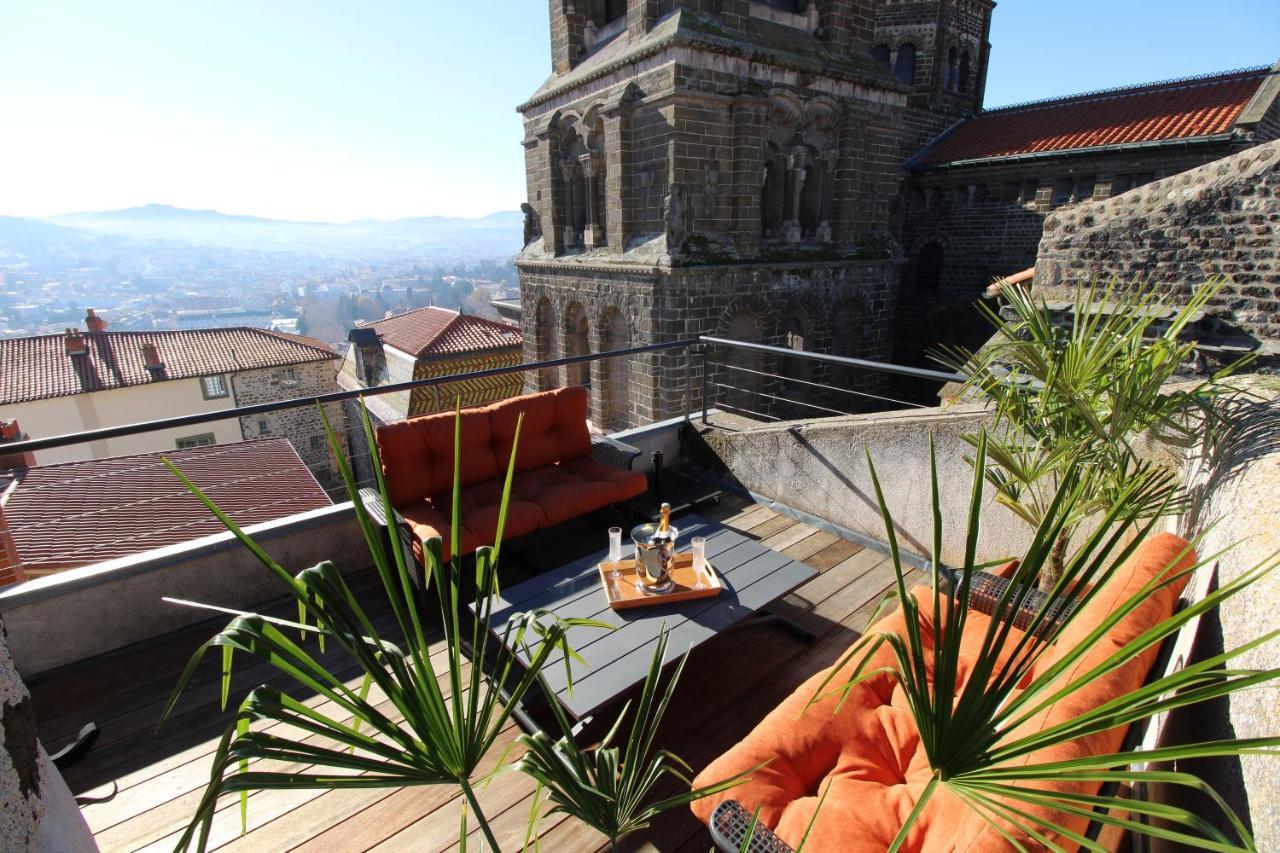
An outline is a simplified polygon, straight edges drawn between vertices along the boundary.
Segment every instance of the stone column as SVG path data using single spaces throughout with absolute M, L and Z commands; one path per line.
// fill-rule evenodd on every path
M 799 242 L 801 238 L 800 215 L 800 209 L 803 186 L 805 181 L 805 162 L 807 158 L 802 151 L 794 150 L 788 155 L 788 179 L 787 192 L 788 216 L 784 216 L 784 226 L 786 233 L 786 241 L 790 243 Z
M 731 107 L 732 143 L 732 158 L 729 168 L 729 180 L 731 232 L 735 246 L 741 255 L 749 257 L 759 252 L 762 227 L 762 197 L 764 190 L 765 151 L 763 134 L 766 102 L 759 97 L 741 96 L 733 99 Z
M 819 170 L 819 176 L 822 182 L 819 215 L 819 222 L 817 226 L 816 238 L 819 243 L 832 243 L 832 228 L 830 222 L 830 218 L 834 192 L 834 173 L 837 154 L 836 150 L 830 149 L 820 153 L 818 166 Z
M 633 201 L 628 179 L 632 166 L 632 156 L 630 126 L 631 100 L 627 89 L 605 104 L 601 112 L 604 138 L 603 214 L 606 242 L 612 254 L 620 254 L 626 251 L 627 242 L 631 235 L 631 214 Z
M 560 167 L 563 196 L 563 226 L 562 230 L 563 244 L 566 249 L 578 245 L 576 226 L 576 213 L 574 193 L 574 174 L 575 164 L 571 162 L 562 162 Z
M 543 237 L 543 251 L 549 254 L 558 255 L 564 252 L 563 230 L 565 218 L 565 192 L 560 178 L 559 167 L 558 114 L 553 113 L 531 123 L 524 144 L 528 153 L 526 163 L 530 196 L 528 201 L 538 213 Z
M 595 157 L 589 153 L 579 158 L 579 166 L 582 173 L 585 216 L 585 222 L 583 234 L 583 248 L 590 250 L 603 243 L 604 236 L 600 225 L 597 198 L 597 181 L 601 178 Z

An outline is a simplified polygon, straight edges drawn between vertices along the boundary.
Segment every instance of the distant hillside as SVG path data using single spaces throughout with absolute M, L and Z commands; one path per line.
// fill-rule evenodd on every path
M 502 211 L 476 218 L 432 216 L 407 218 L 388 221 L 362 220 L 345 223 L 287 221 L 154 204 L 115 211 L 70 213 L 50 217 L 44 222 L 142 241 L 217 246 L 248 250 L 317 252 L 327 254 L 403 254 L 460 253 L 480 258 L 508 258 L 520 249 L 522 214 L 517 211 Z

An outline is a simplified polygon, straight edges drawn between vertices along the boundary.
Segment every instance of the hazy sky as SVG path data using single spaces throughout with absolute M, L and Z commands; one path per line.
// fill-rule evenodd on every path
M 264 0 L 81 0 L 0 0 L 0 214 L 31 215 L 124 207 L 153 202 L 283 218 L 337 220 L 443 214 L 472 216 L 517 207 L 524 194 L 522 131 L 515 109 L 549 74 L 547 0 L 350 0 L 343 2 Z M 1280 1 L 1222 0 L 1216 4 L 1167 0 L 1002 0 L 994 15 L 988 106 L 1091 89 L 1274 62 L 1280 52 Z

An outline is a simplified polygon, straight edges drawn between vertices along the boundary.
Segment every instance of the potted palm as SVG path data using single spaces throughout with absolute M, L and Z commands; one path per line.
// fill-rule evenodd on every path
M 1045 589 L 1053 587 L 1062 571 L 1072 537 L 1086 519 L 1109 508 L 1123 493 L 1130 502 L 1138 497 L 1125 492 L 1124 484 L 1162 464 L 1144 439 L 1186 447 L 1215 425 L 1221 397 L 1231 389 L 1222 380 L 1243 365 L 1244 360 L 1184 386 L 1170 387 L 1181 369 L 1196 358 L 1196 343 L 1184 337 L 1189 325 L 1220 289 L 1221 283 L 1206 283 L 1153 334 L 1153 327 L 1164 312 L 1157 291 L 1150 286 L 1123 288 L 1114 282 L 1077 289 L 1065 324 L 1059 324 L 1046 302 L 1020 284 L 1002 288 L 1010 319 L 982 303 L 977 307 L 996 331 L 990 343 L 976 352 L 961 348 L 943 348 L 934 358 L 968 377 L 965 389 L 995 405 L 995 427 L 986 435 L 987 462 L 983 472 L 998 501 L 1034 530 L 1042 522 L 1067 469 L 1072 468 L 1081 493 L 1056 540 L 1038 579 Z M 1187 507 L 1184 493 L 1171 500 L 1139 506 L 1143 513 L 1179 514 Z M 965 439 L 976 446 L 977 434 L 968 434 Z

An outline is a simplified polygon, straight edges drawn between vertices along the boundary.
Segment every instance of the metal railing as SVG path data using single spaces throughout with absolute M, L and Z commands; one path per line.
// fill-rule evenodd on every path
M 334 500 L 346 497 L 332 457 L 324 424 L 317 413 L 310 419 L 293 416 L 289 429 L 274 426 L 262 433 L 252 419 L 304 407 L 323 406 L 359 486 L 373 485 L 375 477 L 357 401 L 513 374 L 542 375 L 564 367 L 657 354 L 657 363 L 629 367 L 621 376 L 627 381 L 638 370 L 658 369 L 667 379 L 664 401 L 653 412 L 655 421 L 675 417 L 707 419 L 712 408 L 763 421 L 834 415 L 922 405 L 895 397 L 866 377 L 895 376 L 938 383 L 965 379 L 957 374 L 707 336 L 668 342 L 334 392 L 17 441 L 0 445 L 0 453 L 10 457 L 201 425 L 233 422 L 235 439 L 180 451 L 187 460 L 211 461 L 229 445 L 259 437 L 287 438 L 308 468 Z M 146 534 L 117 532 L 115 545 L 136 534 L 141 550 L 159 534 L 180 532 L 187 522 L 159 520 Z M 146 449 L 121 451 L 111 447 L 112 456 L 165 452 L 175 454 L 173 432 Z M 610 390 L 607 373 L 591 385 L 596 414 L 606 410 L 599 397 Z M 93 556 L 85 548 L 60 557 L 75 559 Z M 199 483 L 203 487 L 235 484 Z M 750 357 L 734 359 L 733 353 Z

